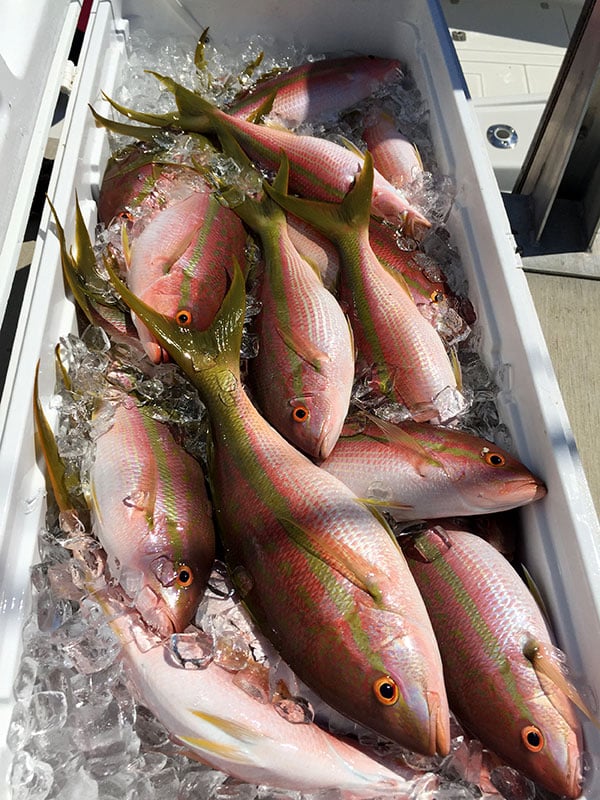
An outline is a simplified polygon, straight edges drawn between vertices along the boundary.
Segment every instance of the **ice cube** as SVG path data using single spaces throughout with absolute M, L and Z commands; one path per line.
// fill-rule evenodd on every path
M 257 787 L 243 782 L 235 778 L 229 777 L 222 783 L 217 785 L 212 794 L 212 800 L 254 800 L 257 796 Z
M 33 758 L 27 751 L 23 750 L 16 754 L 11 766 L 9 778 L 9 783 L 13 791 L 13 799 L 18 800 L 22 798 L 28 800 L 44 800 L 50 793 L 53 783 L 53 771 L 50 765 L 43 761 Z
M 31 732 L 32 736 L 44 733 L 60 728 L 65 724 L 67 717 L 67 702 L 65 694 L 61 691 L 42 691 L 33 693 L 30 701 L 31 725 Z
M 87 773 L 82 766 L 77 772 L 65 782 L 59 793 L 55 795 L 55 800 L 80 800 L 83 798 L 86 800 L 98 800 L 99 795 L 98 782 Z
M 30 699 L 36 679 L 38 669 L 38 665 L 36 661 L 28 655 L 24 655 L 21 661 L 19 669 L 13 685 L 13 692 L 16 699 L 26 701 Z
M 138 706 L 136 715 L 135 730 L 143 745 L 153 748 L 159 748 L 164 746 L 169 742 L 170 734 L 166 729 L 146 707 L 142 706 Z
M 505 800 L 533 800 L 536 796 L 536 791 L 535 784 L 516 770 L 506 765 L 502 765 L 492 770 L 490 774 L 490 779 L 492 784 L 498 791 Z
M 223 772 L 209 768 L 201 768 L 196 765 L 189 768 L 181 777 L 179 797 L 184 798 L 212 798 L 213 790 L 226 780 L 226 776 Z
M 149 774 L 150 781 L 153 789 L 156 794 L 157 798 L 175 798 L 178 794 L 180 784 L 180 780 L 174 767 L 170 766 Z
M 192 632 L 188 632 L 173 634 L 170 638 L 169 643 L 169 647 L 176 661 L 185 668 L 198 669 L 206 666 L 213 660 L 214 654 L 214 644 L 212 636 L 198 630 Z
M 29 703 L 21 701 L 14 704 L 8 731 L 6 742 L 10 750 L 15 753 L 24 748 L 30 739 L 31 735 L 31 719 L 29 707 Z

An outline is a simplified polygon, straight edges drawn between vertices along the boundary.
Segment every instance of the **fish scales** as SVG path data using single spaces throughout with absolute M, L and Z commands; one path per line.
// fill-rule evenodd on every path
M 359 357 L 359 367 L 368 368 L 374 365 L 374 376 L 386 388 L 388 393 L 406 404 L 413 414 L 419 415 L 418 406 L 430 404 L 446 387 L 456 388 L 456 378 L 440 337 L 418 311 L 412 299 L 398 282 L 381 268 L 369 244 L 368 233 L 355 237 L 358 241 L 340 245 L 344 263 L 360 264 L 360 269 L 344 270 L 340 282 L 340 301 L 348 307 Z
M 333 118 L 342 110 L 363 100 L 379 88 L 397 79 L 401 72 L 401 63 L 395 60 L 362 56 L 338 57 L 304 63 L 283 73 L 262 79 L 253 87 L 235 98 L 226 111 L 234 117 L 247 117 L 257 111 L 262 104 L 276 91 L 270 114 L 290 125 L 297 125 L 305 121 L 313 122 Z
M 557 794 L 578 797 L 581 790 L 581 731 L 570 702 L 557 685 L 535 668 L 524 652 L 528 642 L 551 643 L 551 635 L 534 598 L 507 560 L 483 539 L 464 531 L 435 528 L 418 535 L 404 545 L 410 567 L 423 595 L 440 645 L 451 707 L 465 726 L 486 746 L 541 785 Z M 528 747 L 524 735 L 533 725 L 543 746 Z
M 439 653 L 425 609 L 402 554 L 389 531 L 343 484 L 322 471 L 277 433 L 255 409 L 242 385 L 239 370 L 239 352 L 244 316 L 245 290 L 242 272 L 237 268 L 220 312 L 207 332 L 190 331 L 153 312 L 127 289 L 108 265 L 112 283 L 128 305 L 146 322 L 195 384 L 206 405 L 210 424 L 209 477 L 215 509 L 231 572 L 250 612 L 256 615 L 264 634 L 278 645 L 282 655 L 305 683 L 312 686 L 332 707 L 396 742 L 423 753 L 449 752 L 449 719 Z M 308 597 L 320 612 L 323 641 L 337 640 L 336 658 L 323 658 L 318 650 L 309 653 L 303 643 L 311 617 L 297 608 Z M 231 484 L 231 465 L 236 464 L 245 478 L 238 487 Z M 247 509 L 241 514 L 232 514 L 229 498 L 235 492 L 238 507 Z M 338 632 L 346 619 L 353 634 L 340 640 Z M 352 609 L 341 615 L 339 607 Z
M 383 508 L 388 500 L 390 513 L 398 520 L 425 519 L 438 517 L 471 515 L 508 510 L 544 497 L 546 490 L 541 480 L 516 458 L 493 443 L 463 431 L 422 423 L 405 422 L 388 428 L 384 424 L 366 421 L 347 428 L 329 457 L 319 466 L 340 479 L 359 496 L 379 501 Z
M 215 509 L 233 575 L 240 566 L 247 587 L 241 591 L 246 605 L 283 657 L 325 701 L 369 727 L 386 730 L 379 716 L 371 685 L 378 674 L 402 675 L 406 670 L 420 682 L 427 682 L 427 674 L 437 662 L 434 642 L 428 638 L 428 622 L 419 597 L 414 592 L 406 565 L 391 537 L 347 489 L 335 479 L 322 480 L 313 465 L 292 448 L 283 448 L 267 426 L 260 425 L 241 388 L 234 403 L 245 427 L 244 438 L 234 433 L 228 424 L 213 424 L 214 449 L 211 474 Z M 373 565 L 373 575 L 366 575 L 367 589 L 357 587 L 341 573 L 313 554 L 317 547 L 325 554 L 329 548 L 348 556 L 350 565 L 355 559 Z M 230 485 L 230 464 L 241 465 L 242 483 L 236 486 L 237 505 L 252 509 L 252 524 L 246 513 L 231 515 L 227 490 L 223 495 L 221 487 Z M 362 689 L 350 704 L 340 704 L 335 676 L 341 667 L 347 679 Z M 282 519 L 294 520 L 306 533 L 305 547 L 299 546 L 281 523 Z M 402 642 L 420 641 L 420 648 L 405 647 Z M 418 651 L 422 648 L 427 652 L 427 667 Z M 377 595 L 376 601 L 369 595 L 368 587 Z M 430 746 L 422 742 L 417 748 L 426 749 Z
M 189 313 L 189 326 L 202 330 L 208 327 L 221 303 L 227 287 L 227 265 L 231 263 L 232 255 L 243 264 L 246 236 L 242 223 L 232 211 L 221 204 L 206 187 L 207 191 L 192 191 L 189 196 L 155 215 L 131 245 L 131 262 L 127 279 L 133 291 L 158 312 L 174 317 L 180 310 Z M 151 359 L 157 362 L 164 357 L 143 323 L 136 319 L 136 327 Z
M 260 291 L 262 310 L 257 322 L 260 345 L 258 355 L 249 365 L 249 377 L 258 403 L 271 423 L 294 444 L 315 458 L 324 458 L 329 454 L 338 438 L 349 407 L 354 374 L 354 350 L 348 323 L 336 299 L 324 286 L 312 267 L 300 256 L 288 236 L 285 219 L 282 214 L 281 223 L 262 236 L 266 262 L 266 276 Z M 295 420 L 298 408 L 304 414 L 299 422 Z
M 214 537 L 211 508 L 206 491 L 203 474 L 199 464 L 177 444 L 165 426 L 149 418 L 134 405 L 117 405 L 111 429 L 97 437 L 95 444 L 95 457 L 90 472 L 90 484 L 95 533 L 106 551 L 117 559 L 121 567 L 144 573 L 144 582 L 158 598 L 163 595 L 174 627 L 181 629 L 190 621 L 205 585 L 214 557 Z M 156 572 L 158 562 L 169 566 L 175 576 L 178 565 L 185 566 L 191 574 L 193 581 L 190 586 L 179 587 L 166 575 L 163 584 Z

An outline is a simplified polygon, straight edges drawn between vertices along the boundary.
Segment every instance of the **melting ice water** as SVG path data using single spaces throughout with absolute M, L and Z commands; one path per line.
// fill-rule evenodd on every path
M 9 778 L 15 800 L 81 800 L 154 800 L 196 797 L 205 800 L 301 799 L 299 794 L 246 785 L 222 773 L 189 760 L 170 739 L 168 731 L 134 697 L 119 658 L 119 647 L 100 607 L 85 596 L 81 565 L 73 564 L 69 547 L 85 555 L 86 569 L 100 576 L 107 567 L 77 517 L 52 524 L 40 537 L 41 563 L 33 568 L 34 610 L 23 631 L 24 653 L 14 687 L 15 704 L 7 743 L 14 754 Z M 455 725 L 452 752 L 447 758 L 425 759 L 382 741 L 327 708 L 304 688 L 264 643 L 257 640 L 221 572 L 215 572 L 195 622 L 196 627 L 172 638 L 171 648 L 182 669 L 199 669 L 212 660 L 235 674 L 237 684 L 262 702 L 274 702 L 280 713 L 297 725 L 316 719 L 336 733 L 355 736 L 381 758 L 393 761 L 399 771 L 415 780 L 413 797 L 422 800 L 464 800 L 503 796 L 511 800 L 534 800 L 535 787 L 509 768 L 490 766 L 486 752 Z M 160 418 L 177 425 L 185 446 L 200 459 L 205 455 L 202 410 L 196 394 L 172 366 L 143 367 L 136 352 L 110 343 L 102 331 L 90 327 L 81 338 L 70 336 L 60 346 L 72 381 L 71 391 L 61 390 L 61 422 L 58 441 L 69 474 L 76 477 L 82 495 L 86 488 L 94 435 L 110 424 L 110 414 L 91 421 L 91 409 L 98 397 L 115 397 L 130 390 Z M 240 85 L 252 79 L 248 73 L 238 79 L 241 65 L 255 62 L 261 49 L 267 52 L 251 77 L 307 60 L 308 54 L 296 48 L 282 54 L 267 38 L 256 39 L 231 53 L 207 44 L 205 54 L 210 70 L 195 71 L 191 47 L 169 39 L 158 43 L 140 30 L 130 42 L 130 57 L 116 99 L 127 105 L 159 112 L 173 109 L 172 96 L 143 71 L 150 68 L 167 75 L 221 103 L 231 98 Z M 428 172 L 411 189 L 414 198 L 438 224 L 444 222 L 452 200 L 452 183 L 437 171 L 426 122 L 428 112 L 409 76 L 405 76 L 396 93 L 386 98 L 392 108 L 403 115 L 403 131 L 416 142 Z M 462 426 L 509 447 L 509 437 L 498 416 L 494 400 L 498 390 L 470 342 L 459 350 L 470 409 L 458 410 Z M 458 256 L 448 244 L 443 227 L 424 244 L 424 252 L 441 264 L 454 291 L 467 295 Z M 354 399 L 393 421 L 406 417 L 405 409 L 369 399 L 369 386 L 358 386 Z M 173 159 L 186 162 L 193 150 L 188 137 L 162 136 L 161 143 L 170 147 Z M 100 231 L 97 250 L 120 241 L 120 229 Z M 248 335 L 242 356 L 251 357 L 256 351 L 256 341 Z M 356 140 L 357 134 L 348 115 L 342 133 Z M 125 589 L 135 585 L 136 575 L 127 575 Z M 337 799 L 338 793 L 322 793 L 321 800 Z M 416 243 L 404 239 L 399 245 L 412 250 Z M 249 305 L 249 318 L 260 311 L 257 305 Z M 119 137 L 112 137 L 115 149 L 125 142 Z

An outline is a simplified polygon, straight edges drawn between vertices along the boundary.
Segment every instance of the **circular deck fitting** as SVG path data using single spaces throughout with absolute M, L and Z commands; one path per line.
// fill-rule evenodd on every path
M 502 149 L 510 149 L 515 147 L 518 141 L 518 134 L 512 126 L 505 124 L 495 124 L 487 128 L 487 136 L 488 140 L 494 147 Z

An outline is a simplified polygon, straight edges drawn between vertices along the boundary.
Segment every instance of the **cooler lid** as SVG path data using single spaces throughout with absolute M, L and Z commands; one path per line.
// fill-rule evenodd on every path
M 15 3 L 4 3 L 0 17 L 0 323 L 4 315 L 37 182 L 57 99 L 81 7 L 81 0 L 20 0 Z

